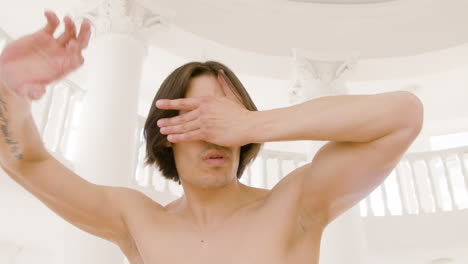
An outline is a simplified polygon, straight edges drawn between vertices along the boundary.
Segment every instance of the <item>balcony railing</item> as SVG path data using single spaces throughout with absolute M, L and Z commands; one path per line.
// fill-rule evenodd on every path
M 468 173 L 467 168 L 468 146 L 449 149 L 436 151 L 414 153 L 410 153 L 404 156 L 395 169 L 384 183 L 380 186 L 368 197 L 361 204 L 361 211 L 363 216 L 377 216 L 422 214 L 468 209 Z

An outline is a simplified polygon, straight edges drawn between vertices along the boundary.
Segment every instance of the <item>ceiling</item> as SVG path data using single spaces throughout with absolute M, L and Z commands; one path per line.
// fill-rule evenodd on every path
M 288 1 L 284 0 L 231 0 L 227 1 L 209 0 L 200 0 L 195 3 L 182 0 L 136 0 L 142 5 L 158 14 L 164 9 L 172 10 L 176 14 L 171 21 L 173 25 L 183 30 L 225 46 L 255 53 L 273 56 L 291 56 L 291 48 L 299 48 L 321 53 L 340 53 L 359 52 L 361 59 L 406 56 L 419 54 L 456 46 L 468 42 L 468 31 L 466 27 L 468 20 L 466 13 L 468 9 L 468 1 L 464 0 L 441 1 L 437 0 L 401 0 L 387 1 L 375 0 L 371 1 L 345 0 Z M 375 4 L 358 4 L 363 2 Z M 325 5 L 319 3 L 330 3 Z

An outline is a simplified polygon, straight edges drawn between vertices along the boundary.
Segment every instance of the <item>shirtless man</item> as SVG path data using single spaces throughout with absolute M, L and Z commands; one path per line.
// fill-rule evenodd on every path
M 0 56 L 0 115 L 1 127 L 0 160 L 2 168 L 17 182 L 68 222 L 83 230 L 118 245 L 132 264 L 183 263 L 255 263 L 259 264 L 318 263 L 322 231 L 331 221 L 365 197 L 385 179 L 420 132 L 423 121 L 423 107 L 418 98 L 410 93 L 401 91 L 370 95 L 352 95 L 323 97 L 290 107 L 261 111 L 249 111 L 240 103 L 221 70 L 218 75 L 205 74 L 192 79 L 186 98 L 157 101 L 157 109 L 171 109 L 181 111 L 177 117 L 160 119 L 157 124 L 173 149 L 179 176 L 185 195 L 164 207 L 137 191 L 127 188 L 96 185 L 86 181 L 59 163 L 45 148 L 30 113 L 30 101 L 42 98 L 47 84 L 62 78 L 82 65 L 84 61 L 81 52 L 87 47 L 90 34 L 90 23 L 86 19 L 82 24 L 78 35 L 71 18 L 65 17 L 66 31 L 55 40 L 53 34 L 60 22 L 53 12 L 45 12 L 48 22 L 44 29 L 10 43 Z M 311 162 L 296 169 L 286 176 L 271 190 L 253 188 L 240 183 L 236 177 L 239 161 L 240 146 L 250 143 L 291 140 L 330 140 L 319 151 Z M 204 159 L 221 155 L 222 159 Z

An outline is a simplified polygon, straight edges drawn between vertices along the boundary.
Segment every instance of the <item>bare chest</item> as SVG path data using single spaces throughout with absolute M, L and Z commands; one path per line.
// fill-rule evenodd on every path
M 298 220 L 290 214 L 271 214 L 261 210 L 254 213 L 242 214 L 233 218 L 220 228 L 203 232 L 195 231 L 189 228 L 181 221 L 173 216 L 166 216 L 157 224 L 151 221 L 142 220 L 139 226 L 134 228 L 133 236 L 134 244 L 129 259 L 131 264 L 188 263 L 198 264 L 241 263 L 272 264 L 295 263 L 299 264 L 303 263 L 314 264 L 318 256 L 320 236 L 314 237 L 303 230 Z

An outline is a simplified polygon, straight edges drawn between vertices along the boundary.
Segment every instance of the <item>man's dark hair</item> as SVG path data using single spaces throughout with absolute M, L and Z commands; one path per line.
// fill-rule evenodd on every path
M 245 107 L 251 111 L 258 111 L 258 110 L 245 88 L 237 77 L 227 66 L 215 61 L 209 61 L 205 62 L 191 62 L 181 66 L 172 72 L 163 82 L 154 98 L 144 126 L 144 137 L 146 141 L 146 154 L 145 165 L 151 165 L 156 164 L 164 177 L 175 181 L 180 184 L 179 176 L 176 167 L 172 147 L 167 147 L 167 135 L 161 134 L 156 122 L 160 119 L 173 117 L 179 115 L 179 110 L 166 110 L 158 109 L 155 105 L 156 101 L 160 99 L 173 99 L 184 98 L 189 87 L 192 78 L 203 75 L 211 75 L 217 78 L 218 73 L 222 74 L 224 78 L 235 94 L 242 102 Z M 263 143 L 251 143 L 241 146 L 240 152 L 239 163 L 237 174 L 237 178 L 240 179 L 247 165 L 255 159 Z

